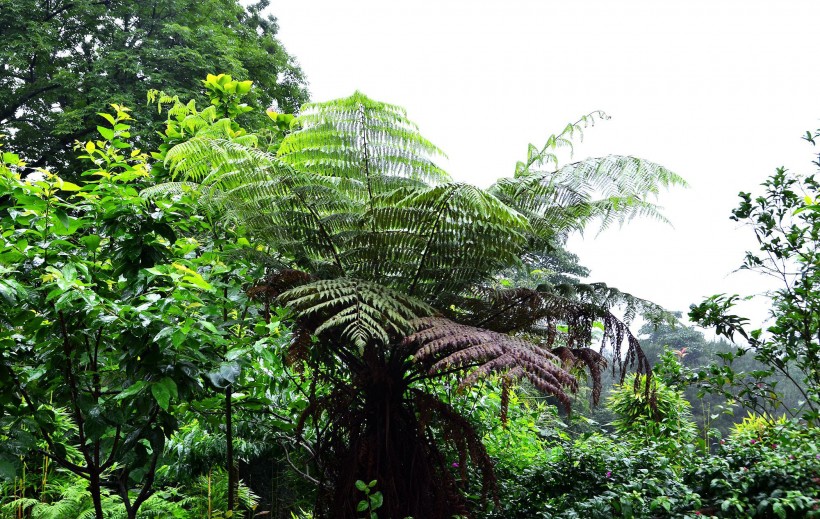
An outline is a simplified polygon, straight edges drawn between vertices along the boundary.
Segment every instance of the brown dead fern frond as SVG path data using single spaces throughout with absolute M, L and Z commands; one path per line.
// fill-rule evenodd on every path
M 461 379 L 459 387 L 463 388 L 474 383 L 481 378 L 496 374 L 504 376 L 510 383 L 525 379 L 542 392 L 556 397 L 569 413 L 571 402 L 567 393 L 577 390 L 578 384 L 576 378 L 561 367 L 559 358 L 548 350 L 519 338 L 483 329 L 456 323 L 446 318 L 423 318 L 416 322 L 417 332 L 405 339 L 405 343 L 413 343 L 417 346 L 413 359 L 425 367 L 428 376 L 438 376 L 449 372 L 466 371 L 467 375 Z
M 552 352 L 561 358 L 564 369 L 571 372 L 574 369 L 583 369 L 588 371 L 592 380 L 592 399 L 593 405 L 598 405 L 602 389 L 602 381 L 601 377 L 603 370 L 607 367 L 608 363 L 606 359 L 601 353 L 590 348 L 576 348 L 574 349 L 562 346 L 552 350 Z
M 623 382 L 628 369 L 651 377 L 651 368 L 638 340 L 629 329 L 629 320 L 639 313 L 653 320 L 667 319 L 669 314 L 653 303 L 634 297 L 602 284 L 560 285 L 535 289 L 524 288 L 504 289 L 484 289 L 483 303 L 478 297 L 474 299 L 469 309 L 473 316 L 469 321 L 480 327 L 502 332 L 523 332 L 541 337 L 540 345 L 551 350 L 563 347 L 571 351 L 592 347 L 595 327 L 603 328 L 603 335 L 597 348 L 599 356 L 605 354 L 612 358 L 612 371 Z M 593 398 L 597 401 L 596 380 L 600 380 L 601 360 L 586 353 L 584 363 L 589 369 L 593 379 Z M 624 319 L 619 319 L 611 310 L 623 304 Z
M 432 421 L 438 424 L 447 445 L 454 445 L 459 462 L 450 464 L 445 461 L 440 465 L 440 469 L 449 476 L 448 484 L 456 488 L 457 482 L 451 477 L 451 468 L 457 468 L 463 483 L 468 480 L 467 466 L 468 460 L 472 462 L 482 477 L 482 500 L 492 499 L 498 506 L 497 482 L 494 474 L 493 463 L 477 431 L 470 421 L 449 405 L 436 397 L 420 390 L 412 389 L 411 394 L 420 415 L 420 424 L 429 423 L 435 417 Z

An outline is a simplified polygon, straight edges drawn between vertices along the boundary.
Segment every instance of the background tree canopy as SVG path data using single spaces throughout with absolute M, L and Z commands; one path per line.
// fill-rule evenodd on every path
M 95 113 L 106 111 L 111 103 L 129 106 L 142 124 L 165 119 L 145 103 L 146 92 L 154 87 L 189 99 L 199 94 L 200 80 L 214 70 L 233 74 L 238 77 L 253 77 L 258 87 L 244 100 L 251 106 L 262 109 L 248 113 L 247 118 L 264 118 L 264 109 L 275 103 L 284 111 L 293 112 L 307 99 L 306 82 L 299 66 L 276 38 L 278 26 L 274 17 L 261 14 L 269 1 L 261 0 L 244 7 L 235 0 L 180 0 L 133 2 L 118 0 L 0 0 L 0 108 L 0 133 L 9 134 L 8 149 L 19 151 L 31 166 L 63 166 L 71 160 L 68 150 L 74 141 L 94 138 L 98 118 Z M 139 146 L 149 147 L 157 140 L 152 132 L 141 132 Z

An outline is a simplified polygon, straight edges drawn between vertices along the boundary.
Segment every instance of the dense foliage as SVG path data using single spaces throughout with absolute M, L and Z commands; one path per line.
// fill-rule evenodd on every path
M 733 387 L 739 387 L 738 396 L 756 412 L 785 412 L 794 416 L 798 414 L 813 424 L 820 418 L 820 351 L 818 311 L 820 303 L 817 288 L 818 279 L 820 222 L 817 201 L 820 185 L 813 175 L 801 176 L 780 167 L 763 185 L 764 194 L 753 198 L 750 193 L 740 193 L 741 203 L 732 213 L 732 220 L 746 222 L 751 228 L 760 246 L 760 251 L 747 251 L 742 267 L 771 276 L 778 280 L 780 287 L 771 294 L 773 326 L 747 331 L 748 319 L 730 313 L 739 296 L 715 295 L 690 310 L 690 318 L 706 326 L 714 326 L 718 334 L 733 340 L 737 334 L 746 342 L 737 355 L 726 357 L 727 365 L 712 373 L 713 389 L 730 393 Z M 763 369 L 736 374 L 731 365 L 736 357 L 748 353 L 763 365 Z M 784 385 L 799 392 L 801 398 L 797 407 L 790 407 L 782 398 Z M 814 144 L 814 135 L 808 134 L 807 139 Z
M 19 154 L 33 166 L 59 167 L 67 177 L 72 159 L 70 148 L 76 140 L 96 139 L 97 113 L 107 110 L 111 102 L 130 107 L 145 129 L 139 133 L 140 146 L 149 151 L 157 142 L 149 122 L 156 122 L 158 131 L 162 120 L 144 101 L 148 89 L 159 89 L 188 98 L 200 95 L 199 80 L 212 71 L 217 70 L 243 77 L 253 77 L 260 87 L 248 95 L 248 103 L 258 111 L 246 117 L 259 119 L 271 104 L 276 104 L 284 111 L 293 112 L 307 99 L 304 77 L 299 67 L 277 39 L 276 19 L 262 14 L 268 1 L 246 2 L 245 7 L 236 0 L 185 0 L 140 2 L 83 0 L 1 0 L 0 8 L 0 132 L 8 136 L 8 147 Z M 83 169 L 74 163 L 69 171 L 76 173 Z
M 266 1 L 244 7 L 230 0 L 200 3 L 22 2 L 1 5 L 0 127 L 8 131 L 0 169 L 0 518 L 277 517 L 401 518 L 820 517 L 820 453 L 817 430 L 818 392 L 817 300 L 818 183 L 781 169 L 765 183 L 763 196 L 744 194 L 732 218 L 750 223 L 762 251 L 748 253 L 743 267 L 778 276 L 784 284 L 772 297 L 773 327 L 747 332 L 745 319 L 730 313 L 736 296 L 716 296 L 693 308 L 690 316 L 742 345 L 708 341 L 656 305 L 600 283 L 582 282 L 588 273 L 565 247 L 567 236 L 596 223 L 602 229 L 645 215 L 663 220 L 653 197 L 685 182 L 665 167 L 630 156 L 607 156 L 563 164 L 558 152 L 605 113 L 593 111 L 549 138 L 487 190 L 455 181 L 435 163 L 441 151 L 424 137 L 402 108 L 355 93 L 347 98 L 299 106 L 305 95 L 300 71 L 275 38 L 275 19 L 262 16 Z M 628 327 L 638 315 L 646 322 L 637 336 Z M 206 74 L 216 66 L 233 74 Z M 274 102 L 293 115 L 267 108 Z

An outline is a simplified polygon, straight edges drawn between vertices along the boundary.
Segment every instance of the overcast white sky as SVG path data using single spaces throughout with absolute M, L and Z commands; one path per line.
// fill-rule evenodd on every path
M 633 155 L 661 163 L 687 179 L 692 187 L 662 194 L 659 200 L 674 227 L 643 221 L 569 240 L 569 247 L 591 271 L 591 280 L 604 282 L 679 311 L 709 295 L 722 292 L 748 294 L 765 289 L 762 278 L 747 273 L 732 274 L 747 249 L 755 248 L 752 233 L 727 219 L 740 191 L 753 191 L 778 165 L 811 174 L 814 149 L 799 138 L 807 131 L 820 127 L 820 65 L 817 55 L 820 0 L 759 1 L 508 0 L 503 2 L 468 0 L 360 1 L 272 0 L 270 10 L 280 21 L 280 38 L 307 75 L 313 100 L 320 101 L 346 96 L 359 89 L 370 97 L 404 106 L 423 134 L 449 155 L 442 165 L 456 179 L 486 187 L 499 177 L 511 175 L 516 161 L 524 158 L 529 141 L 541 146 L 547 136 L 592 110 L 603 109 L 613 118 L 587 130 L 584 142 L 576 146 L 575 159 L 612 154 Z M 762 320 L 765 308 L 758 304 L 748 312 Z

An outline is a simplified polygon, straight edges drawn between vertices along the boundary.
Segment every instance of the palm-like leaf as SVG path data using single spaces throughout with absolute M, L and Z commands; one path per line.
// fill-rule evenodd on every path
M 419 134 L 416 125 L 407 119 L 404 108 L 372 100 L 357 91 L 350 97 L 326 103 L 305 104 L 295 124 L 301 128 L 283 141 L 279 153 L 283 160 L 298 169 L 308 171 L 318 171 L 327 176 L 353 179 L 362 183 L 363 189 L 356 191 L 359 198 L 366 203 L 379 193 L 407 183 L 433 183 L 449 180 L 449 176 L 428 158 L 443 153 Z
M 278 299 L 294 310 L 303 320 L 314 323 L 313 330 L 317 336 L 332 334 L 339 338 L 334 343 L 349 343 L 361 349 L 370 344 L 389 345 L 392 338 L 406 336 L 412 329 L 412 322 L 422 316 L 433 314 L 434 310 L 422 302 L 373 282 L 343 278 L 331 280 L 323 280 L 299 286 L 283 293 Z
M 662 188 L 687 185 L 684 180 L 661 165 L 633 157 L 612 155 L 600 158 L 592 158 L 569 164 L 551 172 L 522 172 L 513 178 L 501 179 L 489 191 L 511 207 L 526 215 L 534 231 L 540 236 L 553 236 L 564 237 L 570 232 L 583 230 L 591 221 L 599 220 L 601 231 L 613 223 L 623 223 L 637 216 L 646 216 L 665 221 L 657 205 L 647 199 L 657 195 Z
M 519 215 L 482 190 L 468 184 L 448 183 L 435 186 L 398 189 L 376 200 L 375 207 L 364 215 L 371 229 L 356 236 L 346 254 L 350 271 L 359 276 L 373 277 L 390 286 L 435 303 L 441 294 L 458 293 L 476 283 L 489 280 L 494 274 L 506 266 L 517 263 L 519 253 L 525 244 L 527 222 Z

